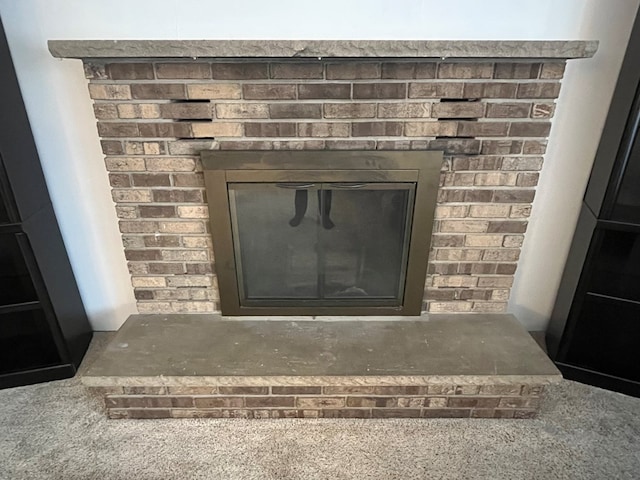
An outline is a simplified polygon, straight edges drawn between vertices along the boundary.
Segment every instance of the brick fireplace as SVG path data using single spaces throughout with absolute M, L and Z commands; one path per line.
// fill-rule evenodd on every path
M 86 43 L 61 41 L 50 44 L 54 55 L 83 59 L 130 273 L 140 313 L 218 312 L 219 302 L 200 154 L 204 150 L 443 150 L 446 162 L 442 172 L 424 296 L 424 312 L 505 312 L 525 233 L 567 58 L 591 56 L 595 47 L 588 42 L 505 42 L 417 42 L 425 52 L 407 42 L 345 42 L 310 42 L 289 52 L 287 42 L 271 42 L 278 52 L 252 42 L 211 42 L 207 44 L 179 43 L 172 49 L 155 41 L 152 48 L 143 42 Z M 444 54 L 432 54 L 435 47 Z
M 432 416 L 529 418 L 536 414 L 543 385 L 558 381 L 560 374 L 511 315 L 504 315 L 525 235 L 567 59 L 592 57 L 598 42 L 564 41 L 551 42 L 287 41 L 58 41 L 48 43 L 54 57 L 82 58 L 139 313 L 128 320 L 105 353 L 102 365 L 96 365 L 83 381 L 104 398 L 113 418 L 198 417 L 202 416 L 268 418 L 287 416 L 361 417 Z M 200 153 L 213 150 L 228 151 L 292 150 L 327 151 L 439 151 L 444 155 L 430 245 L 423 244 L 428 261 L 422 308 L 430 317 L 392 322 L 310 323 L 302 328 L 296 321 L 268 329 L 260 322 L 238 324 L 215 315 L 180 315 L 220 313 L 220 300 L 209 223 L 214 204 L 208 202 Z M 342 350 L 342 327 L 359 339 L 343 351 L 361 351 L 352 362 Z M 254 354 L 273 340 L 276 364 L 265 364 Z M 384 355 L 391 331 L 401 352 L 392 358 L 393 374 Z M 320 348 L 317 358 L 297 357 L 308 345 Z M 312 365 L 306 374 L 296 373 L 289 360 L 295 356 L 295 363 Z M 198 365 L 201 359 L 227 349 L 229 354 Z M 238 342 L 228 346 L 228 329 L 238 329 Z M 418 363 L 393 363 L 401 359 L 416 358 Z M 371 395 L 365 399 L 348 397 L 351 393 Z M 287 354 L 278 353 L 286 336 Z M 195 358 L 186 355 L 196 342 Z M 334 361 L 345 363 L 336 373 Z M 239 364 L 253 366 L 237 372 Z M 429 341 L 438 337 L 436 349 Z

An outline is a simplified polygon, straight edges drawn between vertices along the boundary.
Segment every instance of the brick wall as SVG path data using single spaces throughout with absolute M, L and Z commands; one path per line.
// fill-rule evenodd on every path
M 503 312 L 506 307 L 532 204 L 565 62 L 542 63 L 521 61 L 510 63 L 481 62 L 321 61 L 281 61 L 277 62 L 152 62 L 84 63 L 117 213 L 125 252 L 140 313 L 218 312 L 217 292 L 202 169 L 197 152 L 206 149 L 327 149 L 444 150 L 445 156 L 425 292 L 425 310 L 432 312 Z

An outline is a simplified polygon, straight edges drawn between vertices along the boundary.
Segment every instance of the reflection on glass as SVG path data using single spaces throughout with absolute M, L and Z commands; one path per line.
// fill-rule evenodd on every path
M 4 224 L 11 223 L 9 216 L 9 215 L 5 201 L 3 197 L 2 189 L 0 189 L 0 224 Z
M 27 302 L 37 300 L 36 293 L 22 254 L 14 234 L 2 234 L 0 237 L 0 306 Z
M 623 222 L 636 223 L 640 223 L 640 141 L 636 139 L 630 155 L 612 213 L 612 219 Z
M 229 189 L 237 267 L 239 272 L 241 297 L 250 300 L 309 300 L 321 304 L 333 305 L 356 300 L 382 300 L 391 305 L 401 305 L 407 254 L 408 234 L 414 184 L 231 184 Z

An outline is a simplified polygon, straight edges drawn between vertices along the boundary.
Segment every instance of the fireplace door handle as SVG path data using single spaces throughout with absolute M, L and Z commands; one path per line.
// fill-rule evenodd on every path
M 342 189 L 353 189 L 365 187 L 369 184 L 365 183 L 340 183 L 336 184 L 334 183 L 330 183 L 329 186 L 333 188 Z
M 311 188 L 315 186 L 315 184 L 313 183 L 302 183 L 298 184 L 294 183 L 276 183 L 276 186 L 280 188 L 295 189 L 302 189 Z

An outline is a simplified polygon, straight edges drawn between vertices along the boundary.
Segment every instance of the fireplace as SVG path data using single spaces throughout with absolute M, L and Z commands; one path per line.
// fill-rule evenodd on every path
M 279 152 L 252 151 L 240 152 L 211 151 L 202 153 L 221 301 L 222 313 L 226 315 L 381 315 L 419 315 L 421 310 L 433 216 L 442 161 L 442 152 L 299 151 Z

